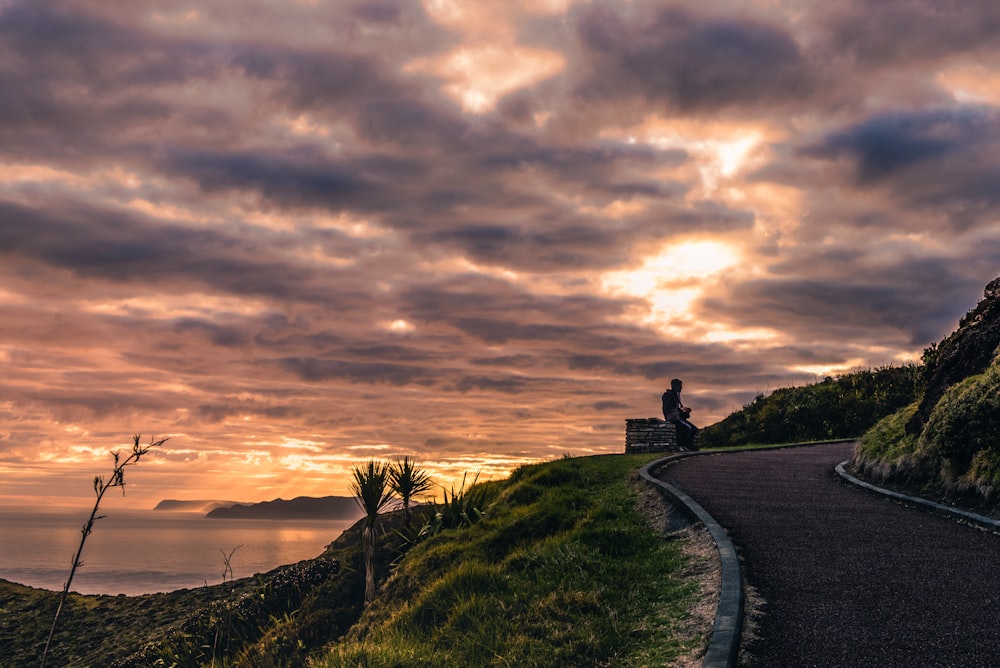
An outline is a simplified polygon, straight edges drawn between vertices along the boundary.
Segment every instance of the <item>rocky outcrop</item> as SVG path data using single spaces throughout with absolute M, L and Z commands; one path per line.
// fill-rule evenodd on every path
M 983 373 L 993 360 L 1000 342 L 1000 276 L 989 283 L 984 290 L 984 299 L 962 319 L 957 330 L 941 342 L 927 357 L 927 383 L 923 398 L 916 412 L 906 425 L 906 434 L 917 435 L 921 433 L 936 405 L 949 387 L 971 376 Z

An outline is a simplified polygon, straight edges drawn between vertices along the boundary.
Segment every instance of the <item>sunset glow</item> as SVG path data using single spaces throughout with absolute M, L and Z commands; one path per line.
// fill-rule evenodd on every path
M 897 0 L 881 3 L 415 0 L 383 2 L 215 2 L 197 6 L 15 0 L 0 6 L 0 502 L 78 503 L 133 433 L 170 440 L 131 473 L 127 502 L 150 507 L 163 498 L 251 501 L 348 493 L 349 468 L 369 458 L 415 457 L 445 488 L 471 477 L 501 477 L 519 464 L 563 456 L 621 452 L 626 418 L 656 415 L 665 381 L 679 377 L 703 427 L 762 393 L 870 366 L 919 360 L 922 349 L 951 332 L 1000 270 L 1000 201 L 995 184 L 1000 152 L 1000 43 L 989 27 L 1000 21 L 997 3 L 972 1 L 951 7 Z
M 564 66 L 558 54 L 504 44 L 487 46 L 462 47 L 433 62 L 415 62 L 406 69 L 416 72 L 425 71 L 434 73 L 447 81 L 443 90 L 461 104 L 465 111 L 477 114 L 485 113 L 493 109 L 498 99 L 509 92 L 530 86 L 557 73 Z
M 603 282 L 604 288 L 613 294 L 620 294 L 643 298 L 648 304 L 648 314 L 640 320 L 666 330 L 694 316 L 693 303 L 715 284 L 723 280 L 722 273 L 740 261 L 737 250 L 730 245 L 719 241 L 703 240 L 692 240 L 670 245 L 654 256 L 646 258 L 637 269 L 614 272 L 605 276 Z

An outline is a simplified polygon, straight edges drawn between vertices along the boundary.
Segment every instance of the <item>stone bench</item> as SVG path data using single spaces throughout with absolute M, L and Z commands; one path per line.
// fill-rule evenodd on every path
M 653 452 L 676 452 L 680 451 L 677 441 L 676 429 L 675 425 L 658 418 L 640 418 L 636 419 L 626 419 L 626 433 L 625 454 L 631 454 Z

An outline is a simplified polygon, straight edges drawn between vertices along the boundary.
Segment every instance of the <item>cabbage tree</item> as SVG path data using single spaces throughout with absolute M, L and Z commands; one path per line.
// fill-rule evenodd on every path
M 375 572 L 375 559 L 377 547 L 377 527 L 380 513 L 390 504 L 394 497 L 390 479 L 390 467 L 388 463 L 369 460 L 366 464 L 352 467 L 351 471 L 353 478 L 349 487 L 358 505 L 364 514 L 362 539 L 366 574 L 365 601 L 366 605 L 374 599 L 376 591 Z

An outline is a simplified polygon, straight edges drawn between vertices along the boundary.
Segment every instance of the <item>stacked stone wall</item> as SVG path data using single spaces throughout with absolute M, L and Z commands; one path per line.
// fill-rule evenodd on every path
M 680 451 L 677 443 L 676 428 L 674 424 L 655 418 L 626 419 L 626 439 L 625 450 L 626 454 L 652 452 L 669 452 Z

